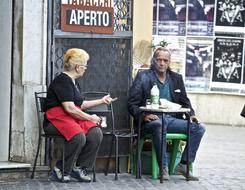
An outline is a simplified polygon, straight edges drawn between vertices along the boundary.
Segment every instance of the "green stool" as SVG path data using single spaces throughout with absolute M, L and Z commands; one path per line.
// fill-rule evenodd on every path
M 186 134 L 178 133 L 167 133 L 166 136 L 166 140 L 168 141 L 172 141 L 172 149 L 170 158 L 169 169 L 169 174 L 171 175 L 174 173 L 176 160 L 179 147 L 181 140 L 187 140 L 187 136 Z M 152 144 L 152 149 L 151 153 L 152 161 L 152 179 L 156 179 L 158 178 L 158 174 L 159 170 L 156 154 L 156 152 L 153 143 Z M 142 151 L 145 140 L 150 139 L 152 140 L 152 136 L 153 135 L 149 134 L 140 139 L 140 154 Z M 192 171 L 192 163 L 190 166 L 190 171 Z M 136 167 L 136 164 L 135 165 Z

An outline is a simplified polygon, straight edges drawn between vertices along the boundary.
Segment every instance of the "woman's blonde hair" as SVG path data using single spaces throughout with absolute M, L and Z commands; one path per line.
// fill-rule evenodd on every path
M 68 49 L 64 55 L 64 68 L 66 71 L 70 71 L 74 69 L 75 69 L 76 65 L 85 65 L 89 59 L 89 55 L 85 50 L 77 48 L 70 48 L 72 49 Z

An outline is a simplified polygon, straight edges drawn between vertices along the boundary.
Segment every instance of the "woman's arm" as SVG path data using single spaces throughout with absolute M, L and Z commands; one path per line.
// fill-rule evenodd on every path
M 101 104 L 106 104 L 108 105 L 112 102 L 118 99 L 116 98 L 111 98 L 110 95 L 107 95 L 105 96 L 100 99 L 86 101 L 85 100 L 81 106 L 81 109 L 84 110 Z
M 81 110 L 77 107 L 75 106 L 74 102 L 70 102 L 70 101 L 68 102 L 63 102 L 62 105 L 65 111 L 73 117 L 79 119 L 84 120 L 88 120 L 94 122 L 96 124 L 100 124 L 101 120 L 101 118 L 94 114 L 92 115 L 86 113 Z
M 81 104 L 81 109 L 84 110 L 98 105 L 103 104 L 102 99 L 98 99 L 94 100 L 87 100 L 83 101 L 82 106 Z

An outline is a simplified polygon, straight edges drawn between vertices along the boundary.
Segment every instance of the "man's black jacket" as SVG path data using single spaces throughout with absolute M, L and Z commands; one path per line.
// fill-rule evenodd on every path
M 137 123 L 140 113 L 139 107 L 141 106 L 145 106 L 146 104 L 146 99 L 150 99 L 150 91 L 154 84 L 156 84 L 158 79 L 155 72 L 153 68 L 138 73 L 131 87 L 130 86 L 128 101 L 128 105 L 127 105 L 129 113 L 134 117 L 134 121 Z M 192 107 L 189 99 L 187 96 L 182 76 L 179 74 L 170 70 L 167 70 L 168 80 L 170 88 L 170 92 L 172 100 L 172 102 L 180 104 L 184 108 L 189 108 L 191 109 L 190 116 L 195 115 L 194 111 Z M 178 115 L 177 117 L 182 119 L 182 115 Z

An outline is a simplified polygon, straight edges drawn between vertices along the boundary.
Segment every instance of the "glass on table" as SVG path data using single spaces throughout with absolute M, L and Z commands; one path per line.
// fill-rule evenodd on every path
M 146 99 L 146 108 L 150 109 L 151 107 L 151 99 Z

